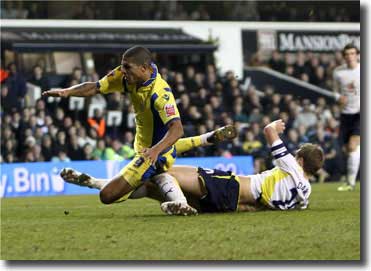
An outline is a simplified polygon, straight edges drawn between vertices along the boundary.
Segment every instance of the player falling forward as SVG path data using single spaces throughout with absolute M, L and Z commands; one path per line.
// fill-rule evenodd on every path
M 322 167 L 324 159 L 323 151 L 319 146 L 311 144 L 304 144 L 296 153 L 295 157 L 290 154 L 279 137 L 280 133 L 284 131 L 285 125 L 280 119 L 271 123 L 264 128 L 264 134 L 275 159 L 276 167 L 258 174 L 245 176 L 236 175 L 230 172 L 185 166 L 174 166 L 166 173 L 160 174 L 154 177 L 152 181 L 156 182 L 160 179 L 170 181 L 173 177 L 177 179 L 190 204 L 201 212 L 254 211 L 258 209 L 274 209 L 285 210 L 297 208 L 306 209 L 308 205 L 311 192 L 311 186 L 308 180 L 309 176 L 314 174 Z M 67 182 L 99 189 L 99 185 L 97 180 L 89 176 L 70 169 L 64 169 L 61 173 L 62 178 Z M 164 202 L 163 197 L 153 183 L 147 182 L 132 193 L 131 198 L 141 198 L 146 196 Z M 171 214 L 175 213 L 174 206 L 163 202 L 160 207 L 165 212 Z M 189 145 L 181 151 L 186 151 L 194 147 Z
M 135 113 L 136 132 L 134 146 L 136 154 L 132 161 L 123 168 L 118 175 L 109 180 L 105 180 L 105 185 L 100 187 L 100 199 L 102 203 L 109 204 L 126 200 L 137 187 L 157 174 L 167 171 L 173 164 L 176 158 L 176 150 L 174 145 L 183 134 L 183 129 L 175 99 L 167 82 L 163 80 L 158 72 L 157 66 L 152 62 L 151 53 L 144 47 L 136 46 L 126 50 L 122 57 L 121 65 L 97 82 L 87 82 L 64 89 L 51 90 L 44 92 L 43 96 L 67 97 L 74 96 L 85 97 L 92 96 L 98 93 L 106 94 L 114 92 L 120 92 L 129 96 L 134 107 Z M 175 179 L 163 182 L 159 179 L 156 183 L 170 205 L 175 204 L 174 208 L 186 215 L 198 213 L 195 209 L 188 205 L 185 197 Z M 201 144 L 201 138 L 195 138 L 193 144 Z M 184 140 L 179 149 L 184 145 L 193 143 Z M 206 140 L 204 135 L 203 140 Z
M 354 44 L 347 44 L 343 50 L 343 54 L 346 63 L 336 68 L 333 73 L 335 97 L 342 108 L 340 120 L 340 137 L 342 142 L 345 146 L 347 155 L 347 183 L 339 187 L 337 191 L 352 191 L 355 189 L 356 179 L 359 169 L 360 161 L 360 64 L 358 60 L 359 56 L 359 50 Z

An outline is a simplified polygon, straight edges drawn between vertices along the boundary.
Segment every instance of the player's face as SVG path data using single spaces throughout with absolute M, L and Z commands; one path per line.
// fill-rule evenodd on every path
M 121 65 L 121 71 L 123 72 L 126 79 L 129 84 L 136 84 L 140 83 L 144 81 L 145 69 L 146 68 L 142 65 L 138 65 L 128 59 L 122 58 Z
M 347 64 L 353 63 L 357 62 L 358 58 L 357 50 L 353 48 L 349 49 L 344 52 L 344 58 Z

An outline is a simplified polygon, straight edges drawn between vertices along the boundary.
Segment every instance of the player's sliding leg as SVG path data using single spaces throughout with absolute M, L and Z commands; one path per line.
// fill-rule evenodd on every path
M 71 168 L 64 168 L 60 174 L 64 181 L 81 186 L 92 188 L 100 190 L 111 180 L 108 179 L 98 179 L 93 177 L 89 175 L 78 171 Z M 134 190 L 129 197 L 131 199 L 137 199 L 147 197 L 163 202 L 166 200 L 161 194 L 155 184 L 148 182 L 148 186 L 146 183 Z
M 124 186 L 128 183 L 123 180 L 122 175 L 119 175 L 112 180 L 102 179 L 97 179 L 89 175 L 70 168 L 66 168 L 61 171 L 60 175 L 66 182 L 78 185 L 97 189 L 101 191 L 100 196 L 102 203 L 108 204 L 116 202 L 121 202 L 131 198 L 131 199 L 140 198 L 148 196 L 161 202 L 165 202 L 166 208 L 160 208 L 166 213 L 172 215 L 197 215 L 197 210 L 188 205 L 187 201 L 176 179 L 169 175 L 160 174 L 159 178 L 154 177 L 154 181 L 158 188 L 158 190 L 153 189 L 149 191 L 150 187 L 143 185 L 131 192 L 125 193 L 119 192 L 122 190 L 128 190 Z
M 197 168 L 189 166 L 174 166 L 166 173 L 153 177 L 157 179 L 154 181 L 161 182 L 159 181 L 165 182 L 172 179 L 174 180 L 178 180 L 179 185 L 182 192 L 186 193 L 197 199 L 199 199 L 207 193 L 205 189 L 198 178 Z M 196 214 L 197 211 L 192 206 L 190 210 L 187 206 L 190 206 L 177 202 L 172 201 L 168 201 L 161 204 L 161 209 L 165 212 L 172 215 L 184 212 L 191 212 L 188 214 Z
M 197 215 L 197 210 L 190 206 L 179 185 L 176 178 L 167 173 L 163 173 L 153 177 L 152 180 L 157 186 L 160 190 L 161 193 L 165 199 L 165 203 L 164 201 L 161 205 L 161 210 L 170 215 Z
M 97 179 L 87 174 L 83 173 L 80 172 L 71 168 L 65 168 L 61 171 L 60 175 L 66 182 L 78 185 L 96 189 L 100 190 L 110 181 L 107 179 Z
M 93 188 L 100 190 L 100 198 L 101 202 L 105 204 L 109 204 L 126 200 L 134 189 L 120 174 L 111 179 L 97 179 L 87 174 L 78 171 L 71 168 L 65 168 L 61 171 L 60 175 L 66 182 L 82 186 Z
M 213 131 L 198 136 L 183 138 L 179 139 L 176 143 L 175 146 L 178 154 L 188 151 L 194 148 L 202 146 L 206 146 L 216 144 L 225 140 L 231 140 L 237 136 L 237 132 L 236 128 L 232 125 L 229 125 L 222 127 Z
M 144 183 L 143 184 L 133 191 L 129 197 L 129 199 L 139 199 L 147 197 L 158 201 L 161 203 L 165 201 L 166 201 L 163 195 L 160 191 L 157 185 L 150 181 L 148 181 Z

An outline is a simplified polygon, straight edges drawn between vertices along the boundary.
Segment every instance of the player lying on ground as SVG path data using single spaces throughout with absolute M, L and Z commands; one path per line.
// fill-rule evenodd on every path
M 173 184 L 178 182 L 174 179 L 176 178 L 168 179 L 159 178 L 154 182 L 157 186 L 158 193 L 163 201 L 166 207 L 162 208 L 164 211 L 166 208 L 168 214 L 187 215 L 197 214 L 197 210 L 187 204 L 187 200 L 179 186 L 175 190 Z M 173 152 L 179 154 L 199 146 L 206 146 L 218 143 L 222 141 L 235 138 L 238 135 L 235 127 L 231 125 L 227 125 L 216 130 L 197 136 L 179 139 L 175 144 L 175 151 Z M 61 171 L 61 176 L 66 182 L 98 189 L 101 191 L 111 182 L 109 179 L 98 179 L 70 168 L 66 168 Z M 160 169 L 162 160 L 160 158 L 154 165 L 155 168 Z M 130 192 L 124 200 L 128 198 L 133 198 L 132 193 L 138 189 Z M 167 210 L 169 206 L 173 206 L 173 213 Z M 145 184 L 148 180 L 144 180 L 141 185 Z M 135 197 L 139 197 L 137 192 Z M 172 200 L 176 197 L 176 201 Z M 145 195 L 141 197 L 147 196 Z
M 175 177 L 186 196 L 190 205 L 202 212 L 253 211 L 257 209 L 277 209 L 284 210 L 296 208 L 306 209 L 308 205 L 311 188 L 308 177 L 316 172 L 322 167 L 324 159 L 323 151 L 319 146 L 311 144 L 305 144 L 299 149 L 294 157 L 289 153 L 279 137 L 279 133 L 284 131 L 285 125 L 280 119 L 271 123 L 264 128 L 264 133 L 267 141 L 271 146 L 272 153 L 275 159 L 276 167 L 258 174 L 246 176 L 238 176 L 230 172 L 183 166 L 175 166 L 170 170 L 153 178 L 155 184 L 159 179 L 170 180 Z M 98 189 L 102 185 L 99 181 L 70 169 L 64 169 L 61 174 L 65 181 Z M 131 194 L 131 198 L 151 197 L 162 202 L 166 201 L 155 185 L 148 181 Z M 177 208 L 164 202 L 161 206 L 162 210 L 170 214 L 177 214 Z

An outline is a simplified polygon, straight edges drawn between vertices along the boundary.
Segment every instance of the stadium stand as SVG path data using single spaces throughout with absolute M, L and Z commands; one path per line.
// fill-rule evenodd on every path
M 252 155 L 255 159 L 255 171 L 261 171 L 270 166 L 271 160 L 266 158 L 269 150 L 262 134 L 262 128 L 273 119 L 282 118 L 287 124 L 285 140 L 290 150 L 296 149 L 299 144 L 307 142 L 318 142 L 326 151 L 326 161 L 324 170 L 319 177 L 319 181 L 338 180 L 340 173 L 334 171 L 342 161 L 338 138 L 339 107 L 335 104 L 328 103 L 322 98 L 314 104 L 308 99 L 276 93 L 273 85 L 258 89 L 251 84 L 246 87 L 245 80 L 237 80 L 232 71 L 220 75 L 214 65 L 208 65 L 204 72 L 196 71 L 195 67 L 189 66 L 183 71 L 162 70 L 174 93 L 181 113 L 186 137 L 209 131 L 234 122 L 240 131 L 240 136 L 231 142 L 226 142 L 218 146 L 198 149 L 185 154 L 185 156 L 215 156 Z M 42 67 L 36 65 L 30 74 L 22 74 L 13 62 L 7 69 L 9 76 L 2 85 L 1 92 L 2 119 L 1 124 L 2 135 L 1 152 L 1 161 L 6 163 L 19 162 L 58 161 L 104 159 L 120 160 L 132 157 L 133 153 L 134 118 L 132 106 L 127 98 L 116 93 L 106 96 L 97 95 L 83 106 L 87 109 L 94 104 L 103 104 L 102 110 L 71 110 L 68 100 L 50 100 L 39 98 L 33 106 L 27 106 L 27 94 L 26 81 L 45 90 L 53 78 L 43 72 Z M 343 61 L 338 53 L 326 56 L 307 53 L 298 53 L 289 57 L 276 52 L 270 58 L 260 64 L 284 72 L 288 75 L 331 89 L 331 79 L 332 69 Z M 108 110 L 117 110 L 122 112 L 122 121 L 119 127 L 107 127 L 102 115 L 107 116 Z M 67 85 L 79 82 L 86 77 L 79 68 L 75 68 L 67 81 Z M 95 112 L 90 117 L 87 111 Z M 95 75 L 95 80 L 100 76 Z
M 143 19 L 150 20 L 196 20 L 203 21 L 208 20 L 212 21 L 216 20 L 223 21 L 277 21 L 348 22 L 360 22 L 359 2 L 355 1 L 343 1 L 341 5 L 335 5 L 330 1 L 325 1 L 318 4 L 307 2 L 300 2 L 300 10 L 296 9 L 295 1 L 225 1 L 221 2 L 205 1 L 90 1 L 78 1 L 66 3 L 62 1 L 51 1 L 47 3 L 40 1 L 1 1 L 2 14 L 2 18 L 7 19 L 42 19 L 46 18 L 53 19 L 69 19 L 94 20 L 94 19 L 133 20 Z M 59 10 L 65 10 L 62 16 Z M 64 9 L 68 5 L 69 9 Z

